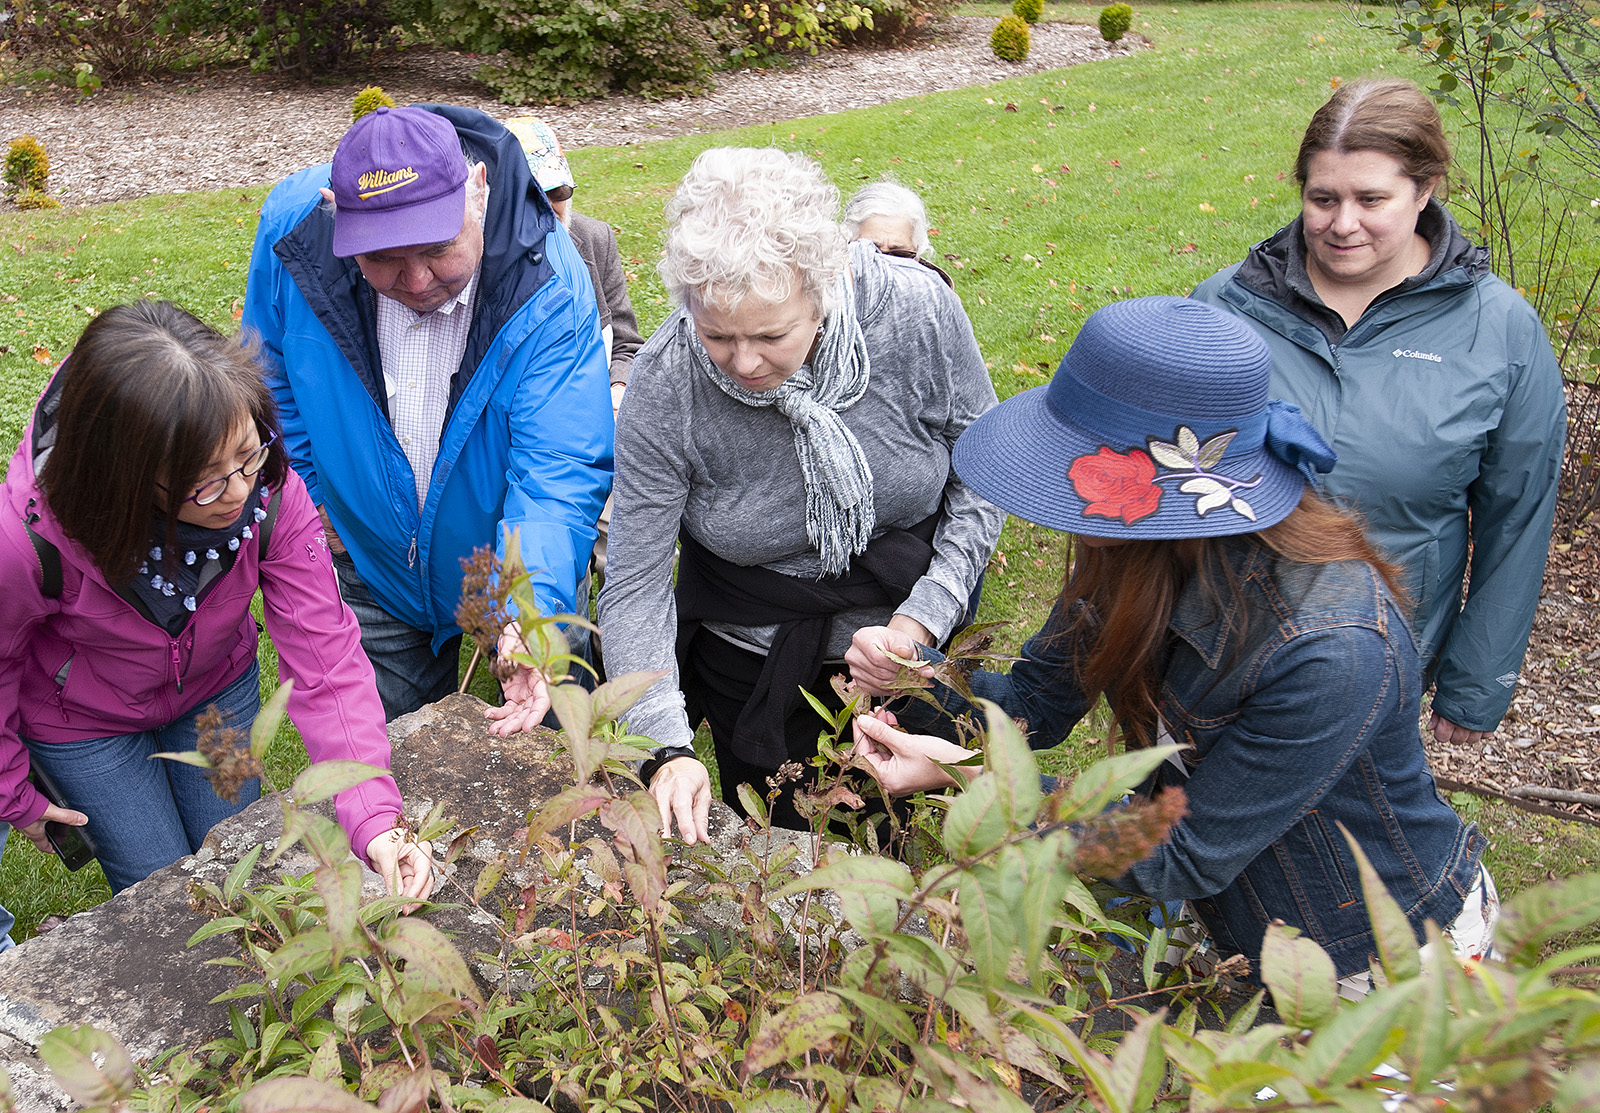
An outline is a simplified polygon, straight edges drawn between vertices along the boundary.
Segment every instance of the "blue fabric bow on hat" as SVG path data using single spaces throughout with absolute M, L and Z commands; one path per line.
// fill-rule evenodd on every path
M 1316 474 L 1330 472 L 1337 463 L 1337 456 L 1318 431 L 1303 415 L 1298 406 L 1273 398 L 1268 404 L 1268 420 L 1265 440 L 1267 449 L 1278 459 L 1301 472 L 1313 487 L 1321 488 Z

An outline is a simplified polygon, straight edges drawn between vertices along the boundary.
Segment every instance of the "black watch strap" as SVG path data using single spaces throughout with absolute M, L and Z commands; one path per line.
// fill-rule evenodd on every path
M 650 757 L 640 764 L 638 773 L 641 782 L 647 789 L 657 771 L 668 762 L 680 758 L 696 758 L 697 754 L 692 746 L 686 745 L 660 747 Z

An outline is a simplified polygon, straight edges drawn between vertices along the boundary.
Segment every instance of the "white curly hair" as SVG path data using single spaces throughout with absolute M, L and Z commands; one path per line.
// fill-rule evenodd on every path
M 839 193 L 818 164 L 806 156 L 770 148 L 713 148 L 699 154 L 666 206 L 667 236 L 659 272 L 673 300 L 693 310 L 698 303 L 732 307 L 751 294 L 778 303 L 792 295 L 795 281 L 824 318 L 833 307 L 837 279 L 848 263 L 848 240 L 838 222 Z
M 920 257 L 931 253 L 926 210 L 923 202 L 915 192 L 893 180 L 887 179 L 862 187 L 844 206 L 843 229 L 850 239 L 857 239 L 861 224 L 873 215 L 905 220 L 911 225 L 914 249 Z

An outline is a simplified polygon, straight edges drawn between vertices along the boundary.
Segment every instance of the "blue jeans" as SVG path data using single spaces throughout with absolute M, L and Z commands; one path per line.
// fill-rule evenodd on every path
M 15 921 L 13 915 L 0 905 L 0 955 L 15 945 L 9 934 Z M 0 855 L 3 855 L 4 847 L 11 829 L 8 823 L 0 821 Z
M 100 860 L 113 894 L 134 884 L 150 874 L 199 849 L 212 826 L 260 798 L 260 780 L 252 779 L 242 786 L 237 804 L 216 797 L 204 770 L 180 762 L 150 757 L 157 752 L 179 752 L 197 749 L 197 717 L 213 704 L 223 712 L 224 724 L 247 733 L 259 709 L 259 672 L 253 662 L 241 677 L 163 727 L 129 734 L 70 742 L 42 743 L 25 739 L 31 758 L 55 780 L 69 806 L 88 815 L 88 831 L 98 845 Z
M 390 615 L 372 595 L 347 554 L 333 554 L 341 596 L 359 620 L 362 646 L 373 667 L 387 722 L 456 693 L 459 683 L 461 634 L 447 640 L 436 655 L 432 648 L 432 635 Z M 581 626 L 570 626 L 565 630 L 573 654 L 589 660 L 589 632 Z M 586 614 L 589 579 L 585 577 L 578 587 Z M 592 678 L 578 668 L 578 680 L 592 690 Z M 553 728 L 559 726 L 552 714 L 544 722 Z

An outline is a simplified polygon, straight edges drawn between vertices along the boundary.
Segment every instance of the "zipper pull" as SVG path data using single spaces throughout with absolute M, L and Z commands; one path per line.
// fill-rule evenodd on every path
M 178 642 L 174 639 L 170 641 L 171 659 L 176 680 L 177 694 L 182 695 L 183 689 L 179 648 Z
M 415 535 L 411 540 L 410 546 L 408 552 L 408 567 L 414 568 L 415 566 L 418 554 L 418 544 Z

